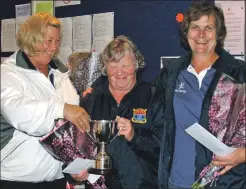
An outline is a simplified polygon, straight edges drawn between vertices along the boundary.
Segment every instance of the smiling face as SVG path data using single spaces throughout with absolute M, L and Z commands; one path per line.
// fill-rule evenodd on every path
M 106 67 L 109 83 L 110 88 L 114 90 L 124 91 L 128 91 L 131 90 L 136 83 L 136 59 L 133 53 L 127 52 L 126 52 L 123 58 L 118 62 L 111 62 L 107 63 Z
M 216 32 L 215 19 L 213 15 L 207 16 L 209 15 L 205 15 L 200 17 L 200 19 L 191 22 L 189 28 L 187 36 L 188 40 L 188 42 L 192 50 L 194 55 L 206 55 L 213 54 L 217 43 L 216 40 Z
M 38 61 L 42 64 L 48 64 L 51 60 L 52 58 L 59 48 L 60 44 L 60 29 L 52 26 L 48 26 L 47 29 L 45 37 L 43 43 L 37 45 L 37 49 L 40 53 L 39 52 L 37 59 L 35 60 L 40 60 Z

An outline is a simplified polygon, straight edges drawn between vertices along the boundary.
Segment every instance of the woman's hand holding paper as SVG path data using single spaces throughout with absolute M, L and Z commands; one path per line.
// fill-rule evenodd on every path
M 230 154 L 226 156 L 215 156 L 214 161 L 213 159 L 212 163 L 217 166 L 221 166 L 225 167 L 218 173 L 218 175 L 222 175 L 224 174 L 234 167 L 240 164 L 245 162 L 246 160 L 246 152 L 245 148 L 238 148 Z
M 76 181 L 81 182 L 87 180 L 87 179 L 89 175 L 88 171 L 86 170 L 81 171 L 79 174 L 73 174 L 71 175 Z

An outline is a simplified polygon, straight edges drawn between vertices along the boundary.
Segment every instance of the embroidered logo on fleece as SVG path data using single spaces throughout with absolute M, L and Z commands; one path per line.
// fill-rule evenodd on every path
M 147 116 L 146 118 L 147 109 L 139 108 L 135 109 L 133 109 L 133 116 L 131 120 L 131 121 L 135 123 L 139 123 L 143 124 L 147 122 Z
M 180 93 L 186 93 L 187 91 L 186 92 L 184 82 L 180 82 L 180 84 L 179 84 L 177 89 L 175 89 L 175 92 Z

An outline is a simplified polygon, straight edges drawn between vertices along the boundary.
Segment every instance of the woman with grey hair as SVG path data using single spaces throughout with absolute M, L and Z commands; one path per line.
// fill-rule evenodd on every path
M 120 36 L 119 36 L 115 39 L 114 43 L 111 42 L 104 50 L 102 57 L 103 62 L 104 66 L 102 70 L 102 74 L 107 76 L 107 72 L 106 65 L 112 61 L 118 62 L 124 57 L 125 53 L 132 53 L 134 54 L 136 59 L 135 63 L 136 65 L 136 69 L 144 68 L 145 66 L 144 58 L 140 51 L 138 50 L 136 45 L 130 40 L 126 37 L 122 35 Z M 123 49 L 122 51 L 119 47 L 120 45 L 124 45 Z M 114 50 L 117 49 L 118 47 L 118 50 Z M 122 52 L 119 51 L 121 50 Z M 124 42 L 126 43 L 123 43 Z
M 144 67 L 144 58 L 133 42 L 128 38 L 124 36 L 118 36 L 107 45 L 102 54 L 103 67 L 102 71 L 103 75 L 98 78 L 92 85 L 93 91 L 85 96 L 81 101 L 81 105 L 88 113 L 92 120 L 117 120 L 118 122 L 119 136 L 114 139 L 111 143 L 106 146 L 106 150 L 107 152 L 113 160 L 113 166 L 117 171 L 118 174 L 113 176 L 108 175 L 100 179 L 96 184 L 92 185 L 87 183 L 85 188 L 94 188 L 105 185 L 108 189 L 129 188 L 156 188 L 157 180 L 157 171 L 158 163 L 157 159 L 159 150 L 158 146 L 152 149 L 156 151 L 156 157 L 145 154 L 140 154 L 129 146 L 127 141 L 124 137 L 120 136 L 128 125 L 132 125 L 139 132 L 149 132 L 150 128 L 149 127 L 148 107 L 151 94 L 150 89 L 150 84 L 142 81 L 141 76 L 140 69 Z

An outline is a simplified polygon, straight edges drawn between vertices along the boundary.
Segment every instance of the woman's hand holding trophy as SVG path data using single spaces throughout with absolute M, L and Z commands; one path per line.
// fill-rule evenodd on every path
M 118 124 L 117 125 L 119 131 L 118 135 L 123 135 L 127 141 L 129 141 L 133 138 L 134 134 L 134 129 L 130 120 L 128 120 L 128 119 L 117 116 L 116 119 Z

